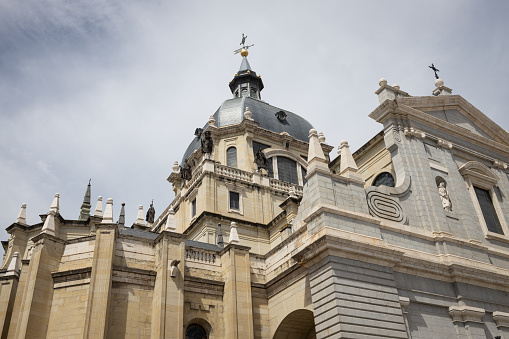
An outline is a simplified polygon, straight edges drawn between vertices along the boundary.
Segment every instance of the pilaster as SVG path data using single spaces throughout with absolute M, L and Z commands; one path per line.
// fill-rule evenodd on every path
M 26 282 L 24 287 L 16 329 L 12 328 L 13 338 L 45 338 L 47 332 L 53 294 L 53 281 L 51 273 L 57 271 L 62 257 L 64 246 L 64 241 L 52 235 L 42 233 L 32 239 L 35 245 L 28 269 Z
M 220 253 L 223 276 L 225 281 L 223 302 L 224 310 L 224 318 L 225 338 L 238 339 L 254 339 L 252 298 L 251 291 L 251 280 L 249 254 L 250 247 L 233 244 L 228 244 Z
M 17 274 L 13 274 L 4 276 L 0 278 L 0 338 L 7 338 L 11 317 L 13 313 L 14 303 L 19 281 L 19 271 Z
M 116 224 L 109 223 L 105 224 L 96 224 L 96 236 L 94 252 L 87 305 L 84 334 L 84 338 L 97 339 L 105 338 L 107 333 L 108 313 L 112 283 L 112 277 L 113 263 L 115 252 L 115 246 L 118 229 Z
M 485 310 L 484 309 L 467 306 L 449 306 L 449 313 L 456 327 L 464 328 L 468 338 L 477 339 L 482 339 L 486 338 L 486 334 L 484 330 L 484 323 L 482 319 L 485 314 Z
M 184 268 L 185 242 L 182 234 L 166 231 L 162 231 L 156 240 L 156 270 L 157 274 L 154 288 L 151 331 L 151 338 L 171 338 L 180 339 L 184 337 L 183 319 L 184 305 Z

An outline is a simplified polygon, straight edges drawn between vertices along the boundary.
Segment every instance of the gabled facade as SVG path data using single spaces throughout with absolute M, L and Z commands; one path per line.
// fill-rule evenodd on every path
M 180 164 L 176 161 L 168 178 L 176 195 L 174 201 L 154 220 L 145 221 L 142 206 L 133 227 L 125 227 L 123 208 L 118 223 L 113 222 L 112 199 L 108 199 L 104 210 L 101 196 L 92 214 L 89 184 L 78 220 L 64 220 L 59 213 L 58 193 L 40 224 L 26 225 L 26 205 L 15 222 L 6 229 L 12 237 L 4 245 L 5 253 L 0 276 L 0 338 L 422 338 L 509 338 L 509 147 L 509 134 L 439 80 L 431 96 L 413 97 L 382 79 L 376 93 L 381 103 L 369 116 L 384 126 L 383 130 L 352 155 L 346 140 L 339 145 L 337 158 L 328 158 L 333 148 L 304 118 L 260 100 L 264 84 L 247 62 L 247 51 L 242 51 L 242 65 L 230 84 L 232 94 L 196 133 Z

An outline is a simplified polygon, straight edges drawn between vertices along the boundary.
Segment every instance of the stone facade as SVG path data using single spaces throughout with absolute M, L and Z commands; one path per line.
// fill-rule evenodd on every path
M 341 142 L 336 159 L 328 158 L 333 147 L 326 144 L 324 136 L 312 128 L 304 141 L 298 129 L 309 123 L 294 114 L 260 101 L 263 82 L 249 78 L 255 76 L 245 58 L 232 87 L 235 98 L 225 102 L 203 129 L 209 132 L 214 145 L 211 153 L 203 153 L 199 145 L 200 133 L 185 155 L 192 177 L 183 179 L 177 162 L 168 179 L 173 185 L 176 199 L 149 225 L 140 218 L 132 227 L 112 222 L 110 198 L 104 211 L 101 197 L 93 214 L 90 210 L 90 197 L 86 195 L 79 220 L 65 220 L 60 216 L 58 193 L 40 224 L 26 225 L 26 205 L 15 223 L 6 228 L 11 237 L 4 245 L 5 253 L 0 274 L 0 338 L 185 338 L 192 330 L 209 338 L 303 338 L 509 338 L 509 134 L 440 81 L 432 96 L 413 97 L 382 79 L 377 93 L 381 103 L 369 116 L 384 126 L 383 130 L 352 155 L 347 142 Z M 261 150 L 270 164 L 259 170 L 256 151 Z M 256 91 L 242 92 L 244 77 L 258 86 Z M 444 189 L 449 203 L 444 204 Z

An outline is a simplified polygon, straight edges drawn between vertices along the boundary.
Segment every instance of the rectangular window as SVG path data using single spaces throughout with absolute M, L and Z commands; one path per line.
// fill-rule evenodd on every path
M 239 211 L 240 209 L 240 202 L 239 204 L 240 198 L 240 194 L 237 192 L 230 191 L 229 195 L 229 199 L 230 209 L 233 210 Z
M 277 157 L 277 164 L 278 170 L 279 180 L 289 182 L 298 185 L 297 166 L 296 162 L 288 158 L 282 157 Z
M 474 189 L 486 224 L 489 231 L 500 234 L 504 234 L 499 220 L 491 198 L 490 191 L 479 188 L 474 186 Z
M 197 198 L 193 199 L 191 203 L 192 213 L 192 217 L 195 217 L 196 215 L 196 199 Z

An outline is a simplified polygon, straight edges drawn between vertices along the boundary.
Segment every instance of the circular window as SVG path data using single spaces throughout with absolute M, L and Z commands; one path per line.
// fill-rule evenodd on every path
M 393 175 L 388 172 L 383 172 L 376 177 L 372 185 L 377 187 L 382 185 L 390 187 L 395 187 L 395 181 Z
M 187 327 L 185 339 L 207 339 L 207 337 L 205 329 L 201 326 L 197 324 L 192 324 Z

